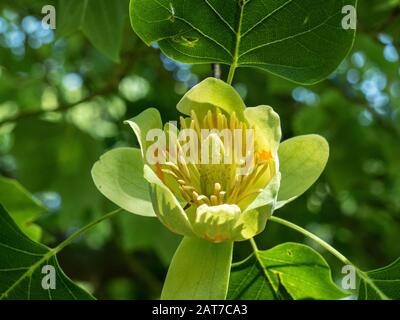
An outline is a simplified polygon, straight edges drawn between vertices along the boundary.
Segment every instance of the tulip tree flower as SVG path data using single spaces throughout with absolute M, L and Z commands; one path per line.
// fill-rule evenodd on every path
M 169 269 L 161 297 L 165 299 L 225 299 L 227 291 L 232 258 L 233 242 L 251 239 L 264 230 L 269 217 L 278 209 L 303 193 L 313 184 L 323 171 L 329 155 L 329 148 L 325 139 L 317 135 L 308 135 L 296 137 L 281 143 L 280 117 L 268 106 L 246 107 L 238 93 L 229 85 L 220 80 L 209 78 L 189 90 L 176 107 L 184 116 L 180 118 L 180 129 L 172 123 L 163 126 L 159 112 L 151 107 L 127 122 L 136 134 L 140 148 L 118 148 L 106 153 L 95 165 L 91 173 L 97 188 L 109 199 L 128 212 L 150 217 L 155 216 L 172 232 L 182 235 L 183 239 L 174 256 Z M 191 162 L 182 157 L 182 143 L 177 143 L 176 161 L 169 161 L 171 140 L 170 132 L 191 129 L 196 133 L 195 149 L 201 154 L 200 146 L 206 143 L 217 148 L 207 147 L 210 157 L 217 151 L 217 162 Z M 217 134 L 214 130 L 233 132 L 240 129 L 241 135 L 234 136 L 246 152 L 236 153 L 228 149 L 224 138 Z M 154 141 L 148 138 L 154 128 L 159 133 L 164 131 L 166 152 L 154 151 Z M 166 161 L 155 160 L 148 154 L 153 154 L 157 159 L 165 157 Z M 228 153 L 231 161 L 223 161 Z M 204 129 L 208 130 L 209 134 L 201 135 Z

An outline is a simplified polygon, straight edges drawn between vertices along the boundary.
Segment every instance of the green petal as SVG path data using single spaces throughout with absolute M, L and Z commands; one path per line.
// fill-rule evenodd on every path
M 274 155 L 277 152 L 281 138 L 282 132 L 281 134 L 280 118 L 278 114 L 269 106 L 262 105 L 255 107 L 247 108 L 244 113 L 246 119 L 251 126 L 254 126 L 255 130 L 256 148 L 264 150 L 271 150 Z
M 145 164 L 144 171 L 144 175 L 146 179 L 150 184 L 150 193 L 155 213 L 163 224 L 172 231 L 178 234 L 186 236 L 193 236 L 193 232 L 186 214 L 175 196 L 167 186 L 163 183 L 149 166 Z
M 316 181 L 323 171 L 329 158 L 329 146 L 326 140 L 322 137 L 318 135 L 303 135 L 287 140 L 281 144 L 279 149 L 280 169 L 282 176 L 281 185 L 279 191 L 277 209 L 298 197 L 302 194 Z
M 267 205 L 274 205 L 276 201 L 278 195 L 279 187 L 280 189 L 281 176 L 280 172 L 277 172 L 276 174 L 269 183 L 263 190 L 256 198 L 246 209 L 246 211 L 255 209 L 263 207 Z
M 241 226 L 242 224 L 242 229 L 239 236 L 235 238 L 235 241 L 243 241 L 252 238 L 263 231 L 265 228 L 267 220 L 270 215 L 272 208 L 271 204 L 270 206 L 265 206 L 256 210 L 246 210 L 242 215 L 240 221 Z
M 225 204 L 216 206 L 210 206 L 203 204 L 197 208 L 194 222 L 192 223 L 193 229 L 197 236 L 205 240 L 213 242 L 233 241 L 237 237 L 239 236 L 242 228 L 242 226 L 237 223 L 241 215 L 241 209 L 236 205 Z
M 160 114 L 158 110 L 154 108 L 149 108 L 144 111 L 137 116 L 129 120 L 125 121 L 125 123 L 129 124 L 132 129 L 136 135 L 138 141 L 142 152 L 142 155 L 145 159 L 146 151 L 148 146 L 154 142 L 147 142 L 146 137 L 149 130 L 154 129 L 162 129 L 162 122 Z
M 278 172 L 273 178 L 267 186 L 257 197 L 246 209 L 240 217 L 239 222 L 243 227 L 239 238 L 234 240 L 239 241 L 250 239 L 264 230 L 267 220 L 272 214 L 275 208 L 280 182 L 280 173 Z
M 246 107 L 240 96 L 233 87 L 222 81 L 214 78 L 207 78 L 187 92 L 178 104 L 177 109 L 184 114 L 189 115 L 193 109 L 199 117 L 205 116 L 205 115 L 208 110 L 215 111 L 217 108 L 229 114 L 236 112 L 237 118 L 244 121 L 243 113 Z
M 149 186 L 143 175 L 143 160 L 139 149 L 131 148 L 119 148 L 110 151 L 103 155 L 94 165 L 92 171 L 92 176 L 95 184 L 99 191 L 110 200 L 122 208 L 129 212 L 144 216 L 155 216 L 150 199 Z
M 232 260 L 233 242 L 213 243 L 201 239 L 185 237 L 182 241 L 175 254 L 172 261 L 166 278 L 161 296 L 162 300 L 224 300 L 227 294 L 230 270 Z

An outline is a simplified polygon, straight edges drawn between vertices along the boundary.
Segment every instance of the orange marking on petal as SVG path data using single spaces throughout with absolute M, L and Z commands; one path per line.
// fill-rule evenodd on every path
M 263 150 L 259 153 L 259 157 L 260 159 L 265 161 L 273 159 L 272 158 L 272 154 L 270 150 L 266 151 L 267 150 Z
M 162 171 L 160 163 L 156 163 L 155 167 L 155 171 L 158 177 L 164 182 L 164 173 Z
M 203 239 L 207 241 L 215 243 L 219 243 L 223 242 L 227 240 L 227 238 L 221 235 L 217 235 L 213 237 L 211 237 L 207 234 L 203 236 Z

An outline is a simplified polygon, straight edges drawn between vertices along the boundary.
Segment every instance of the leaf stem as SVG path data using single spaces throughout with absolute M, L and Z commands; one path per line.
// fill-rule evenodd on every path
M 347 258 L 337 250 L 329 244 L 314 234 L 303 228 L 293 223 L 283 219 L 277 217 L 271 216 L 269 220 L 285 226 L 294 230 L 304 235 L 318 243 L 322 247 L 336 257 L 342 262 L 347 265 L 351 265 L 355 268 L 356 272 L 359 276 L 361 278 L 377 293 L 382 300 L 390 300 L 375 284 L 373 280 L 364 272 L 357 267 Z
M 259 251 L 256 243 L 254 239 L 255 238 L 250 238 L 252 239 L 249 239 L 251 245 L 254 252 L 257 253 Z
M 90 223 L 84 227 L 80 229 L 75 232 L 70 236 L 53 249 L 52 248 L 53 255 L 57 254 L 58 253 L 76 239 L 80 236 L 94 227 L 98 224 L 112 217 L 116 214 L 122 211 L 122 209 L 118 209 L 106 214 Z
M 228 76 L 227 81 L 227 82 L 230 86 L 232 84 L 235 72 L 237 65 L 236 67 L 236 63 L 233 63 L 230 67 Z
M 345 264 L 352 264 L 347 258 L 329 244 L 314 234 L 303 228 L 295 224 L 283 219 L 277 217 L 271 216 L 269 220 L 280 224 L 290 228 L 303 234 L 309 238 L 310 238 L 316 242 L 336 257 L 342 262 Z
M 232 64 L 231 64 L 227 80 L 227 82 L 230 86 L 232 84 L 234 76 L 236 69 L 238 66 L 239 54 L 241 38 L 241 34 L 243 21 L 244 12 L 244 8 L 248 1 L 249 0 L 240 0 L 239 3 L 240 9 L 240 13 L 238 27 L 236 34 L 236 39 L 235 50 Z

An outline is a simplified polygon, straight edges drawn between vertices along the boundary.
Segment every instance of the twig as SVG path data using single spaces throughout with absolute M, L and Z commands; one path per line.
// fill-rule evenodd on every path
M 20 113 L 14 116 L 1 121 L 0 122 L 0 126 L 28 118 L 37 117 L 50 112 L 64 112 L 82 103 L 89 101 L 98 96 L 103 95 L 113 90 L 107 86 L 106 87 L 94 93 L 93 93 L 82 99 L 77 102 L 70 104 L 64 104 L 53 110 L 40 110 L 28 112 Z
M 220 64 L 215 63 L 211 65 L 212 69 L 213 77 L 217 79 L 221 79 L 222 74 L 221 69 L 221 68 Z
M 9 118 L 0 121 L 0 126 L 6 124 L 15 122 L 27 118 L 38 117 L 44 114 L 51 112 L 65 112 L 69 110 L 82 103 L 90 101 L 95 98 L 99 96 L 105 95 L 115 90 L 118 86 L 120 81 L 129 71 L 135 61 L 135 60 L 132 56 L 132 52 L 128 51 L 123 56 L 123 62 L 110 79 L 105 85 L 105 86 L 96 91 L 93 92 L 84 98 L 76 102 L 72 103 L 66 103 L 61 105 L 57 108 L 53 110 L 43 110 L 43 109 L 27 112 L 23 112 L 15 115 Z M 137 55 L 143 51 L 135 49 L 134 55 Z

